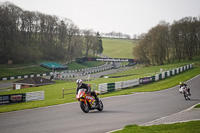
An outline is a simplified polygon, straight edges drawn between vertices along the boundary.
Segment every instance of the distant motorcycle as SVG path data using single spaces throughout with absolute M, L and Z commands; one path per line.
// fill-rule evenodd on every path
M 191 99 L 190 95 L 188 91 L 188 87 L 183 86 L 183 88 L 182 86 L 179 90 L 184 96 L 185 100 L 190 100 Z
M 103 104 L 101 100 L 99 100 L 99 105 L 97 105 L 97 103 L 94 97 L 84 91 L 87 89 L 82 88 L 84 89 L 79 89 L 78 94 L 77 92 L 76 98 L 80 103 L 80 108 L 81 108 L 83 112 L 87 113 L 91 110 L 97 109 L 98 111 L 102 111 L 103 109 Z M 96 91 L 95 93 L 98 95 L 98 94 Z

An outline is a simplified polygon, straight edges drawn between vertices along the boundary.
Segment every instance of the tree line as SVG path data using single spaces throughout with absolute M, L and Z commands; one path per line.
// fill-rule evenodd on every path
M 168 62 L 178 60 L 176 61 L 185 60 L 191 60 L 195 57 L 200 57 L 200 17 L 185 17 L 177 21 L 175 21 L 171 24 L 168 23 L 164 21 L 162 21 L 157 25 L 149 30 L 148 33 L 140 35 L 139 42 L 137 46 L 133 49 L 133 54 L 135 58 L 137 58 L 148 65 L 162 65 L 166 61 Z
M 96 34 L 92 29 L 86 30 L 80 30 L 69 18 L 61 19 L 57 16 L 53 15 L 49 15 L 38 12 L 29 11 L 23 10 L 15 5 L 9 2 L 0 3 L 0 63 L 7 63 L 9 59 L 16 63 L 22 63 L 27 61 L 48 60 L 63 60 L 69 62 L 78 57 L 101 54 L 103 51 L 101 36 L 98 32 Z

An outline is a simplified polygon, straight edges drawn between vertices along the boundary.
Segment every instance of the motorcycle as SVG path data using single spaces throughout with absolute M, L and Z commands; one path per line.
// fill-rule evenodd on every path
M 180 92 L 184 95 L 185 100 L 190 100 L 190 98 L 191 100 L 190 95 L 188 91 L 188 88 L 184 86 L 180 88 Z
M 97 109 L 98 111 L 102 111 L 103 109 L 103 104 L 101 100 L 99 98 L 99 103 L 97 106 L 97 102 L 94 97 L 84 91 L 87 89 L 79 89 L 78 94 L 77 92 L 76 98 L 80 103 L 80 108 L 81 108 L 83 112 L 87 113 L 91 110 Z M 99 95 L 96 91 L 94 92 L 98 95 Z

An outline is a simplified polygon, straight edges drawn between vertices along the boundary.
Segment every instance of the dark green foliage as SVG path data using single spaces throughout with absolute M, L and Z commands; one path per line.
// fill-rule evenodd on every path
M 97 52 L 98 54 L 102 54 L 103 52 L 103 46 L 102 39 L 98 31 L 96 35 L 97 37 L 97 49 L 98 47 Z
M 178 21 L 175 21 L 171 26 L 170 24 L 165 22 L 161 22 L 156 26 L 149 30 L 150 31 L 146 34 L 141 35 L 139 42 L 139 46 L 138 44 L 134 49 L 133 53 L 135 57 L 141 60 L 147 64 L 148 65 L 161 65 L 165 63 L 163 62 L 168 62 L 178 60 L 178 61 L 183 60 L 191 60 L 195 57 L 200 57 L 200 18 L 198 17 L 186 17 Z

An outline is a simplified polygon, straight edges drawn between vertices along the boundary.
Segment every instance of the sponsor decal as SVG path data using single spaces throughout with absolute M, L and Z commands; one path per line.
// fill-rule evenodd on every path
M 108 58 L 97 58 L 96 61 L 104 61 L 108 62 L 106 61 L 111 62 L 129 62 L 129 60 L 127 59 L 122 59 Z
M 10 98 L 9 99 L 10 103 L 25 102 L 26 96 L 26 94 L 24 93 L 22 94 L 16 94 L 10 95 Z
M 82 61 L 80 62 L 85 61 L 98 61 L 113 62 L 128 62 L 137 63 L 137 60 L 135 59 L 131 59 L 117 58 L 95 58 L 89 57 L 86 57 L 82 58 L 76 58 L 76 61 Z
M 4 96 L 0 96 L 0 104 L 4 104 L 9 103 L 9 95 L 2 95 Z
M 21 101 L 22 99 L 22 95 L 12 95 L 10 98 L 11 101 L 14 102 Z
M 151 78 L 150 77 L 146 77 L 144 78 L 140 78 L 140 83 L 145 84 L 149 83 L 151 80 Z
M 86 96 L 86 99 L 94 100 L 92 99 L 94 98 L 90 96 Z
M 5 95 L 1 95 L 0 98 L 0 104 L 5 104 L 14 103 L 21 102 L 25 102 L 26 93 L 25 95 L 25 93 L 23 94 L 17 94 Z

